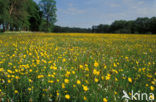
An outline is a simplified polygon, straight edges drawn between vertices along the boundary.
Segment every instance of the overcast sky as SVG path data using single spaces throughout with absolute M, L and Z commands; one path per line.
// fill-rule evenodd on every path
M 114 20 L 118 20 L 122 19 L 127 20 L 133 20 L 137 18 L 138 17 L 149 17 L 156 16 L 156 0 L 56 0 L 57 6 L 57 20 L 56 24 L 61 26 L 78 27 L 83 27 L 87 28 L 93 26 L 91 25 L 106 24 L 111 24 Z M 37 2 L 40 0 L 34 0 Z

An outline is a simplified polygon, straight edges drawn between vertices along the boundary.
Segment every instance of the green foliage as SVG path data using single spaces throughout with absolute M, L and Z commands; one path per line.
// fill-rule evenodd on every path
M 45 7 L 46 5 L 46 10 L 43 7 L 44 6 L 39 7 L 41 6 L 37 4 L 32 0 L 0 0 L 0 8 L 1 6 L 0 13 L 0 25 L 4 26 L 3 27 L 3 31 L 8 30 L 15 31 L 19 31 L 23 30 L 25 31 L 29 30 L 34 31 L 39 31 L 41 27 L 42 27 L 41 31 L 43 28 L 47 28 L 47 30 L 42 30 L 45 31 L 51 31 L 52 27 L 51 27 L 54 23 L 56 20 L 56 13 L 55 15 L 56 7 L 56 2 L 53 0 L 42 0 L 41 3 L 43 3 Z M 44 23 L 43 21 L 46 21 L 46 25 L 48 26 L 45 26 Z M 47 17 L 48 19 L 48 20 L 44 18 Z M 48 3 L 47 4 L 47 5 L 44 4 Z M 47 13 L 45 12 L 46 11 L 47 11 Z M 41 12 L 40 10 L 41 8 Z M 42 22 L 43 24 L 41 24 Z
M 47 32 L 51 32 L 52 31 L 52 27 L 56 21 L 56 4 L 55 0 L 41 0 L 39 6 L 40 4 L 40 8 L 42 12 L 42 16 L 43 18 L 42 23 L 40 29 Z
M 156 34 L 156 29 L 155 31 L 156 25 L 156 17 L 150 18 L 145 17 L 143 18 L 138 18 L 135 20 L 128 21 L 124 20 L 119 20 L 115 21 L 110 25 L 105 25 L 101 24 L 97 26 L 93 26 L 92 28 L 92 32 L 99 33 L 132 33 L 132 34 L 134 33 L 147 34 L 145 33 L 150 34 Z
M 70 27 L 64 27 L 58 26 L 54 26 L 54 28 L 53 32 L 60 33 L 60 32 L 69 33 L 73 32 L 74 33 L 91 33 L 91 29 L 87 28 L 89 29 L 85 28 L 72 27 L 74 28 Z

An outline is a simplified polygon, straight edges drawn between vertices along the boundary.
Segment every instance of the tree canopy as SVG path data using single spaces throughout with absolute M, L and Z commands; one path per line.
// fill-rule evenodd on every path
M 155 31 L 156 25 L 156 17 L 154 17 L 150 18 L 146 17 L 139 18 L 141 17 L 137 18 L 136 20 L 130 20 L 128 21 L 124 20 L 120 20 L 114 21 L 112 24 L 108 25 L 102 24 L 95 26 L 96 25 L 92 26 L 92 32 L 97 33 L 128 33 L 135 34 L 133 33 L 138 34 L 156 34 L 156 29 Z
M 32 0 L 0 0 L 0 8 L 1 6 L 0 13 L 0 25 L 2 25 L 3 31 L 7 30 L 16 31 L 22 30 L 39 31 L 49 31 L 49 29 L 53 30 L 51 29 L 53 28 L 48 28 L 55 23 L 56 19 L 56 2 L 53 0 L 43 0 L 41 1 L 41 5 L 35 4 L 37 3 Z M 41 26 L 45 23 L 43 22 L 46 21 L 47 26 Z M 45 5 L 46 4 L 48 5 Z M 45 29 L 46 28 L 48 29 Z

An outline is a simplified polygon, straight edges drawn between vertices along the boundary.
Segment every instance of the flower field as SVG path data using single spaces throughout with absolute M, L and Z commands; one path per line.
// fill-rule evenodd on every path
M 156 99 L 156 35 L 139 35 L 117 34 L 53 34 L 55 33 L 48 34 L 44 34 L 38 33 L 36 34 L 1 34 L 0 37 L 0 102 L 34 102 L 38 101 L 43 102 L 64 102 L 68 101 L 77 102 L 120 102 L 124 101 L 122 98 L 124 89 L 130 96 L 132 94 L 131 91 L 138 92 L 151 93 L 155 94 L 155 97 L 149 95 L 148 99 Z

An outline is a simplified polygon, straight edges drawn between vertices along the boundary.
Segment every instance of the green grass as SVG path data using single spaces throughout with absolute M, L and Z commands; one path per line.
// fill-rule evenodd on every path
M 116 34 L 56 34 L 4 34 L 0 35 L 0 101 L 6 101 L 10 100 L 19 101 L 31 101 L 35 102 L 37 101 L 41 101 L 48 102 L 46 101 L 61 102 L 71 101 L 78 102 L 84 101 L 93 102 L 102 102 L 105 97 L 108 102 L 121 102 L 125 100 L 120 99 L 123 95 L 122 91 L 124 90 L 130 95 L 131 90 L 134 90 L 134 92 L 152 93 L 156 95 L 156 76 L 156 35 L 138 35 Z M 64 82 L 65 78 L 69 80 L 69 84 Z M 81 80 L 81 84 L 77 84 L 77 80 Z M 70 95 L 69 99 L 65 98 L 65 95 Z M 128 78 L 133 81 L 128 81 Z M 85 91 L 86 87 L 89 89 Z M 95 82 L 95 78 L 97 79 Z

